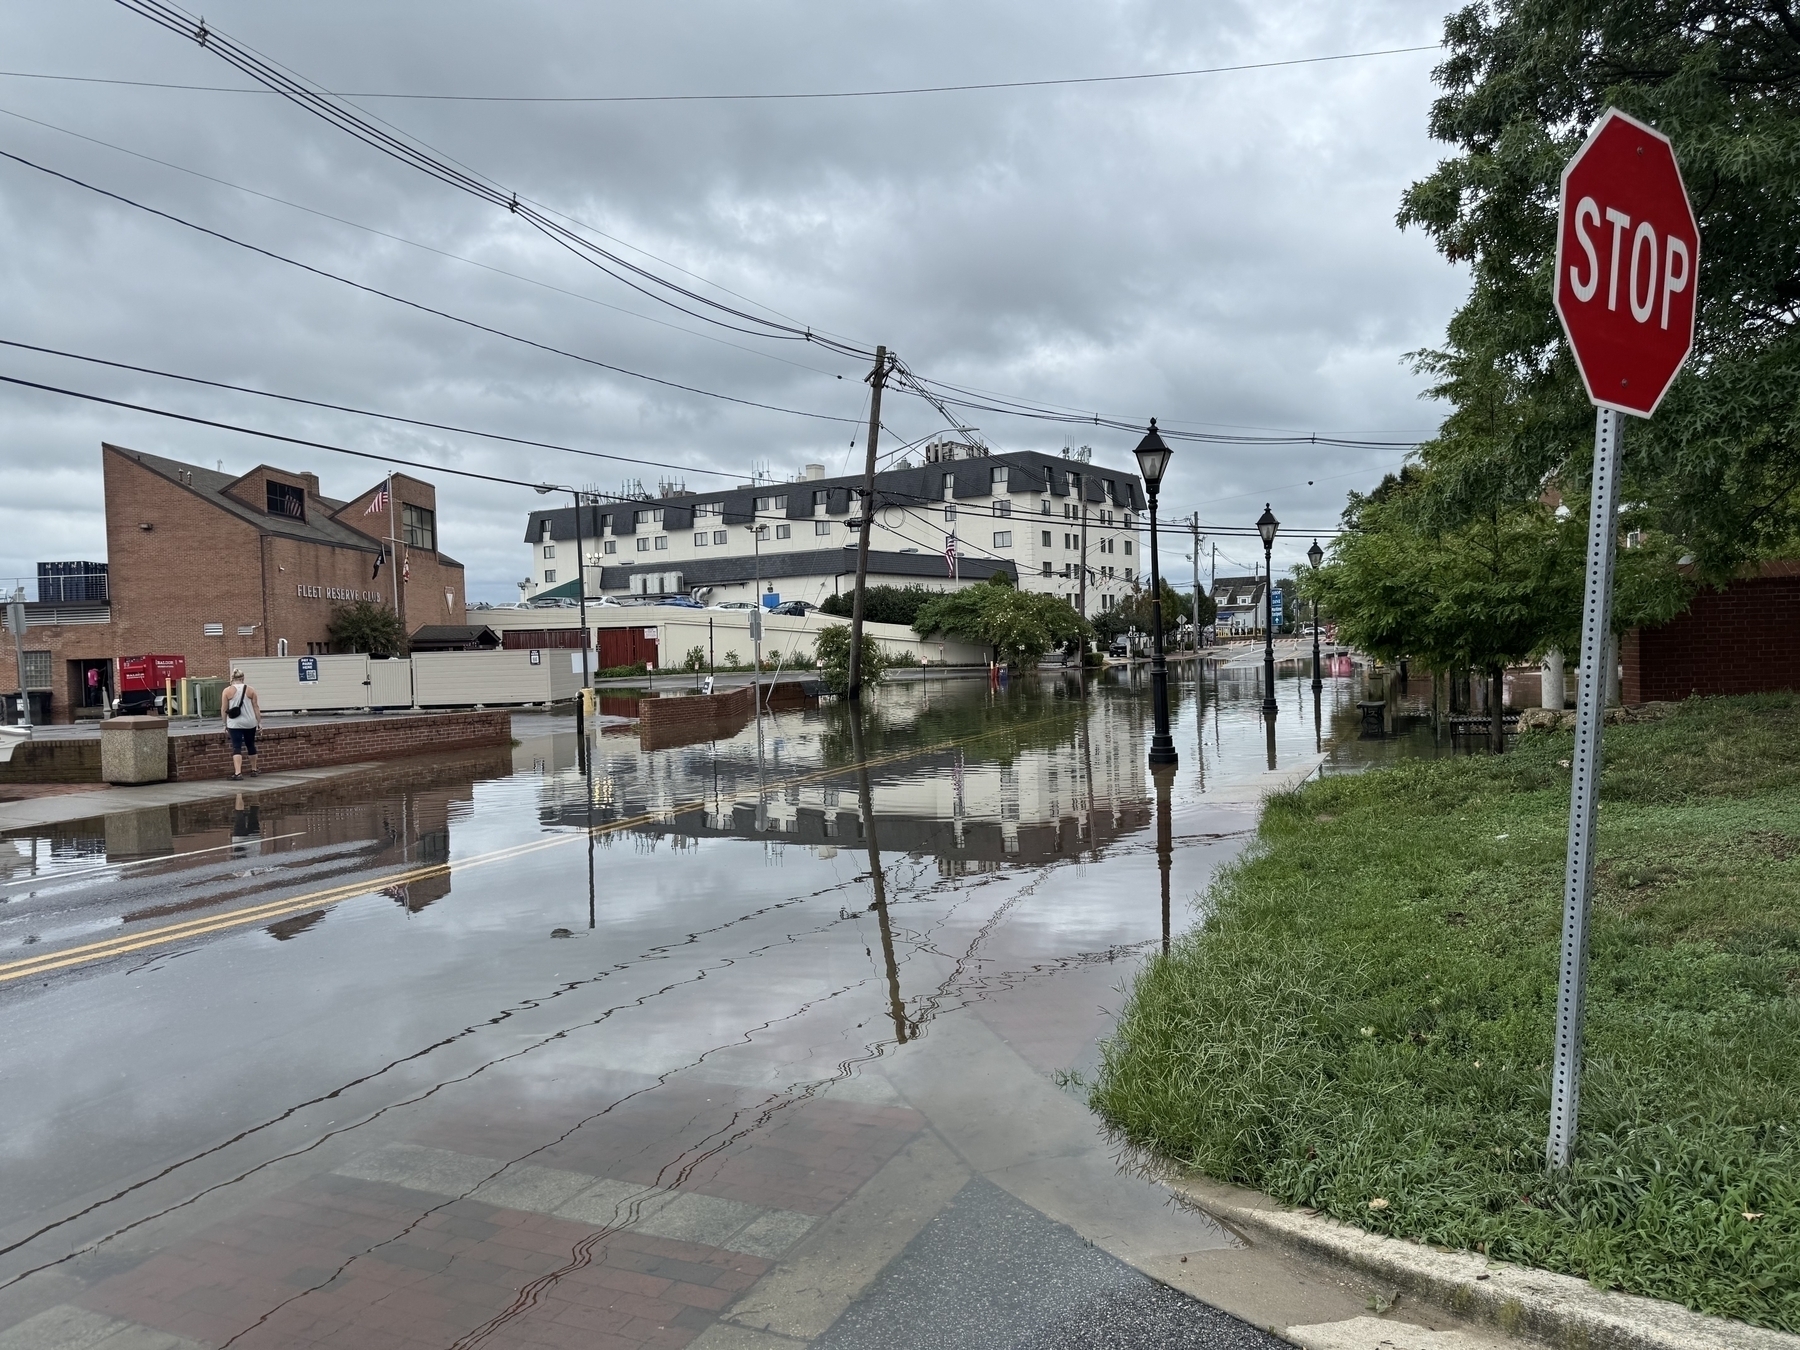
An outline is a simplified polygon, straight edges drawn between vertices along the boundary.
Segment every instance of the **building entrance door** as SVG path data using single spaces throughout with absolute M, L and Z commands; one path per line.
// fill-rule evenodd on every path
M 69 700 L 77 718 L 105 717 L 111 705 L 113 680 L 110 659 L 79 659 L 66 661 L 69 683 Z

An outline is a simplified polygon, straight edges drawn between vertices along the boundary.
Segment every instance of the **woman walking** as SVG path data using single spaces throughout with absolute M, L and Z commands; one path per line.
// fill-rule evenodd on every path
M 242 669 L 233 668 L 232 683 L 224 689 L 221 700 L 222 717 L 231 742 L 233 761 L 232 781 L 241 780 L 244 775 L 244 760 L 248 756 L 251 776 L 260 775 L 255 763 L 257 752 L 256 737 L 260 719 L 260 704 L 255 690 L 249 685 Z

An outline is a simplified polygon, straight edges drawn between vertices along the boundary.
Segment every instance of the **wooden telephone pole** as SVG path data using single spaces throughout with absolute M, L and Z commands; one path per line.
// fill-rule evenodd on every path
M 862 494 L 862 513 L 859 530 L 846 697 L 852 703 L 859 702 L 861 693 L 862 646 L 867 568 L 874 504 L 874 486 L 882 391 L 889 366 L 887 350 L 883 344 L 877 347 L 874 366 L 868 380 L 871 386 L 870 418 L 867 439 L 865 470 Z

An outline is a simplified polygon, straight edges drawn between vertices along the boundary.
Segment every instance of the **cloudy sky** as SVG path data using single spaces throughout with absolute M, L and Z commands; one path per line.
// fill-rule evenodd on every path
M 357 97 L 357 105 L 490 180 L 609 236 L 619 254 L 727 302 L 901 354 L 920 375 L 1031 401 L 1196 430 L 1287 430 L 1403 442 L 1429 434 L 1439 415 L 1402 357 L 1438 339 L 1467 279 L 1393 222 L 1401 191 L 1445 153 L 1425 135 L 1434 54 L 1418 53 L 1144 82 L 835 100 L 536 103 Z M 674 391 L 463 327 L 230 246 L 10 161 L 0 159 L 2 338 L 292 395 L 681 466 L 674 472 L 421 430 L 0 347 L 2 374 L 415 461 L 614 490 L 626 479 L 678 478 L 696 490 L 815 462 L 847 471 L 867 366 L 818 346 L 726 331 L 637 294 L 498 209 L 431 180 L 271 95 L 137 87 L 108 80 L 250 88 L 224 61 L 110 0 L 13 1 L 1 9 L 0 150 L 296 259 L 551 346 L 708 390 L 818 415 L 794 416 Z M 334 92 L 538 96 L 813 92 L 1117 74 L 1263 62 L 1427 44 L 1440 38 L 1444 0 L 1328 4 L 912 0 L 877 7 L 804 0 L 474 4 L 451 0 L 286 5 L 210 0 L 207 25 Z M 102 439 L 241 472 L 263 461 L 318 471 L 328 494 L 350 497 L 383 472 L 379 465 L 0 385 L 0 585 L 44 560 L 105 557 L 98 446 Z M 1372 484 L 1404 451 L 1182 444 L 1164 489 L 1167 513 L 1240 528 L 1268 501 L 1300 531 L 1334 523 L 1346 489 Z M 438 484 L 442 546 L 467 564 L 471 599 L 515 599 L 531 492 L 424 471 Z M 1128 466 L 1133 436 L 988 414 L 969 417 L 997 450 L 1091 445 L 1099 462 Z M 944 424 L 923 401 L 890 395 L 883 420 L 895 438 L 925 438 Z M 1243 539 L 1220 538 L 1221 568 L 1251 558 Z M 1291 562 L 1311 537 L 1286 538 Z

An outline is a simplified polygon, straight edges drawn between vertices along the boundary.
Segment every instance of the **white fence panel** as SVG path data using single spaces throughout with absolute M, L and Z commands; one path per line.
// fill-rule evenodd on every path
M 410 660 L 374 659 L 368 665 L 370 684 L 368 701 L 373 706 L 387 708 L 411 708 L 413 701 L 412 669 Z
M 300 658 L 290 657 L 244 658 L 232 663 L 244 671 L 264 710 L 274 712 L 307 710 L 320 711 L 366 707 L 370 705 L 369 658 L 361 653 Z M 317 681 L 303 682 L 299 677 L 303 660 L 317 671 Z
M 529 650 L 510 651 L 417 653 L 412 659 L 415 701 L 419 707 L 443 707 L 540 703 L 551 698 L 551 674 L 559 658 L 566 676 L 579 688 L 579 677 L 568 677 L 566 652 L 543 651 L 540 664 L 531 665 Z

